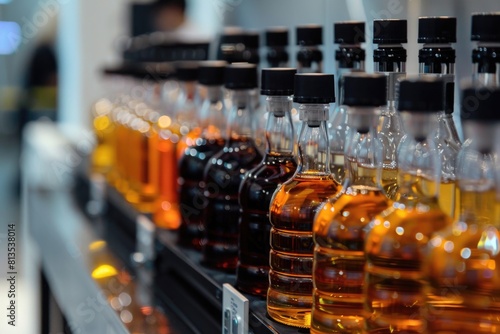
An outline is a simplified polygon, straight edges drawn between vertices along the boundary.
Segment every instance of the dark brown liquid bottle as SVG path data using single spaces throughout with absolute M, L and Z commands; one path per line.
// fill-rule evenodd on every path
M 297 70 L 289 68 L 281 68 L 279 69 L 262 69 L 262 76 L 261 94 L 268 95 L 266 102 L 268 113 L 266 136 L 267 147 L 263 161 L 246 175 L 239 189 L 240 216 L 239 257 L 237 272 L 236 288 L 244 292 L 262 296 L 267 295 L 268 281 L 270 242 L 269 238 L 271 226 L 269 220 L 269 206 L 273 195 L 277 187 L 292 177 L 295 172 L 297 165 L 293 154 L 294 132 L 291 116 L 294 75 Z
M 299 161 L 296 174 L 276 190 L 270 205 L 271 241 L 269 283 L 267 298 L 267 309 L 269 316 L 279 322 L 298 327 L 309 327 L 312 299 L 313 236 L 313 225 L 314 217 L 322 203 L 339 192 L 341 187 L 330 172 L 329 165 L 329 149 L 326 122 L 329 110 L 329 103 L 334 102 L 334 75 L 320 74 L 297 74 L 295 78 L 294 101 L 300 103 L 299 111 L 302 125 L 298 142 Z
M 251 97 L 251 90 L 257 88 L 257 70 L 255 65 L 247 64 L 236 64 L 226 67 L 225 74 L 225 87 L 231 91 L 232 97 L 232 107 L 229 115 L 227 143 L 223 149 L 212 157 L 205 169 L 203 182 L 204 194 L 207 199 L 207 205 L 204 211 L 205 230 L 202 249 L 203 253 L 203 264 L 210 267 L 228 271 L 232 271 L 236 268 L 238 257 L 238 246 L 240 207 L 238 201 L 238 193 L 241 182 L 246 172 L 262 161 L 262 156 L 259 152 L 253 140 L 253 126 L 254 118 Z
M 182 221 L 179 231 L 179 244 L 200 249 L 204 231 L 203 218 L 203 212 L 207 204 L 207 200 L 204 196 L 202 186 L 204 169 L 212 156 L 222 150 L 225 144 L 224 131 L 227 121 L 226 111 L 223 101 L 222 86 L 224 82 L 224 70 L 227 62 L 219 61 L 209 61 L 200 63 L 198 74 L 198 80 L 200 84 L 199 90 L 204 92 L 199 96 L 206 96 L 200 108 L 200 135 L 192 139 L 192 144 L 183 150 L 179 163 L 180 209 Z

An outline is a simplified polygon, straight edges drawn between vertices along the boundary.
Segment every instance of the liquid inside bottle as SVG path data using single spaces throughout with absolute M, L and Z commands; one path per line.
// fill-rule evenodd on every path
M 203 182 L 204 194 L 207 199 L 207 205 L 203 213 L 205 229 L 203 244 L 202 248 L 204 265 L 222 270 L 233 271 L 236 267 L 238 259 L 238 248 L 240 208 L 238 201 L 238 193 L 241 182 L 246 172 L 261 162 L 263 157 L 258 150 L 253 139 L 253 128 L 252 123 L 254 119 L 250 90 L 257 86 L 256 66 L 248 64 L 237 65 L 229 65 L 226 69 L 225 87 L 232 89 L 232 108 L 229 115 L 228 132 L 228 140 L 223 150 L 215 154 L 209 161 L 204 172 L 204 178 Z
M 319 97 L 315 100 L 326 104 L 301 104 L 299 112 L 303 123 L 298 142 L 299 162 L 296 174 L 276 190 L 270 205 L 271 241 L 269 282 L 270 284 L 267 296 L 267 310 L 270 317 L 279 322 L 298 327 L 310 327 L 312 302 L 313 236 L 313 222 L 320 205 L 330 197 L 339 193 L 341 187 L 333 178 L 329 169 L 329 152 L 326 122 L 330 104 L 334 97 L 333 75 L 316 75 L 296 74 L 294 102 L 309 101 L 306 97 Z
M 263 161 L 246 175 L 239 188 L 239 199 L 241 214 L 240 219 L 239 260 L 237 270 L 236 286 L 240 291 L 262 296 L 267 294 L 269 283 L 268 277 L 269 267 L 270 237 L 269 207 L 274 193 L 278 186 L 291 178 L 295 172 L 297 165 L 293 152 L 294 132 L 290 111 L 292 107 L 292 96 L 281 96 L 287 91 L 289 95 L 293 95 L 293 82 L 296 69 L 263 69 L 262 75 L 261 93 L 269 95 L 266 102 L 269 116 L 266 132 L 267 149 Z
M 372 221 L 365 243 L 366 261 L 366 278 L 364 290 L 365 304 L 365 328 L 367 333 L 421 333 L 426 331 L 427 323 L 425 312 L 428 284 L 424 263 L 428 242 L 434 233 L 449 226 L 452 220 L 438 207 L 437 190 L 440 180 L 440 159 L 431 136 L 436 124 L 436 113 L 444 107 L 443 94 L 443 82 L 437 79 L 403 80 L 399 86 L 399 106 L 405 108 L 402 114 L 406 135 L 401 143 L 398 152 L 398 189 L 394 203 Z M 415 101 L 427 101 L 420 105 Z

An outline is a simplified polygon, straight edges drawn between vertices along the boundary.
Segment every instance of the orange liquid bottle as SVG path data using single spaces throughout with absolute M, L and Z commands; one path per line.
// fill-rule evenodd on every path
M 226 66 L 225 75 L 225 87 L 231 91 L 232 97 L 232 107 L 230 111 L 228 125 L 228 137 L 225 147 L 219 152 L 212 156 L 204 172 L 204 193 L 207 199 L 207 203 L 204 213 L 205 232 L 202 249 L 204 265 L 222 270 L 231 271 L 235 270 L 238 258 L 238 246 L 240 207 L 238 201 L 238 192 L 240 184 L 246 172 L 261 162 L 262 158 L 253 140 L 253 126 L 254 118 L 250 90 L 257 88 L 257 70 L 255 65 L 247 64 L 239 64 Z
M 239 200 L 241 213 L 239 225 L 240 229 L 239 242 L 238 264 L 236 274 L 236 287 L 241 291 L 262 296 L 267 294 L 269 283 L 268 279 L 270 243 L 269 239 L 271 226 L 269 220 L 269 206 L 273 195 L 278 186 L 292 177 L 295 172 L 297 165 L 293 154 L 294 138 L 294 131 L 291 116 L 294 76 L 297 70 L 289 68 L 279 68 L 274 69 L 262 69 L 262 77 L 261 93 L 268 95 L 266 103 L 269 114 L 265 134 L 267 146 L 263 161 L 256 167 L 247 173 L 241 184 L 239 191 Z
M 313 305 L 311 319 L 311 333 L 363 333 L 363 295 L 365 258 L 364 247 L 367 226 L 373 218 L 387 208 L 390 202 L 386 196 L 380 183 L 383 148 L 377 137 L 376 127 L 378 123 L 379 107 L 386 104 L 386 77 L 381 75 L 357 75 L 349 74 L 344 76 L 345 102 L 347 106 L 347 118 L 351 136 L 349 145 L 346 149 L 347 171 L 341 194 L 327 201 L 315 218 L 313 234 L 315 243 L 314 254 L 313 279 L 314 286 L 313 295 Z
M 222 150 L 225 144 L 225 129 L 227 121 L 227 117 L 223 99 L 224 70 L 227 63 L 222 61 L 209 61 L 200 63 L 198 80 L 200 84 L 200 91 L 203 91 L 204 100 L 200 108 L 200 126 L 189 133 L 184 144 L 188 145 L 182 152 L 179 163 L 179 189 L 180 210 L 182 221 L 179 231 L 179 243 L 185 246 L 201 249 L 201 243 L 204 231 L 203 212 L 207 204 L 202 187 L 204 169 L 212 156 Z
M 326 123 L 329 112 L 329 104 L 335 100 L 333 75 L 321 74 L 295 74 L 294 101 L 300 103 L 299 113 L 302 124 L 298 144 L 298 166 L 295 175 L 276 190 L 270 204 L 271 240 L 269 286 L 267 297 L 267 313 L 276 321 L 293 326 L 306 328 L 310 326 L 310 317 L 312 300 L 313 234 L 313 221 L 320 205 L 330 197 L 339 193 L 341 187 L 330 172 L 328 139 Z
M 437 194 L 441 172 L 440 158 L 432 136 L 435 130 L 437 113 L 444 109 L 444 82 L 435 78 L 422 78 L 418 80 L 400 80 L 398 103 L 406 134 L 398 149 L 398 191 L 394 203 L 371 222 L 365 245 L 366 260 L 364 293 L 365 307 L 365 330 L 369 333 L 423 333 L 427 331 L 427 319 L 425 313 L 425 306 L 429 284 L 425 266 L 425 257 L 428 242 L 434 233 L 450 226 L 451 218 L 440 209 Z

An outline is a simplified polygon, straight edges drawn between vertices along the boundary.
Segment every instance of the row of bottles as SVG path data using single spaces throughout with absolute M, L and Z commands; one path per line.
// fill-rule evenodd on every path
M 169 65 L 144 65 L 110 73 L 115 80 L 109 97 L 96 103 L 94 125 L 100 143 L 94 154 L 94 172 L 105 173 L 108 179 L 136 209 L 151 215 L 159 228 L 179 229 L 179 244 L 201 250 L 203 266 L 236 273 L 236 287 L 244 292 L 267 297 L 267 311 L 274 320 L 294 326 L 311 328 L 311 332 L 426 332 L 456 332 L 480 318 L 486 333 L 496 328 L 496 314 L 485 310 L 495 308 L 495 257 L 498 252 L 497 225 L 500 218 L 500 206 L 495 197 L 493 143 L 500 93 L 492 87 L 498 86 L 498 60 L 495 53 L 500 36 L 491 31 L 500 14 L 473 15 L 473 39 L 480 41 L 474 52 L 474 85 L 463 93 L 462 117 L 467 141 L 461 146 L 452 118 L 455 52 L 450 44 L 456 41 L 456 19 L 445 17 L 419 19 L 419 42 L 425 43 L 419 52 L 420 72 L 419 79 L 405 79 L 406 50 L 401 45 L 407 41 L 405 20 L 375 20 L 374 49 L 375 74 L 363 74 L 365 57 L 358 32 L 365 30 L 363 22 L 336 23 L 335 40 L 341 45 L 336 53 L 337 76 L 287 68 L 263 69 L 261 75 L 261 95 L 266 96 L 267 122 L 264 139 L 256 136 L 259 117 L 257 65 L 219 61 L 176 64 L 174 71 Z M 318 58 L 314 28 L 300 36 L 313 40 L 302 50 L 310 68 Z M 263 152 L 257 140 L 266 142 Z M 298 121 L 292 118 L 298 110 Z

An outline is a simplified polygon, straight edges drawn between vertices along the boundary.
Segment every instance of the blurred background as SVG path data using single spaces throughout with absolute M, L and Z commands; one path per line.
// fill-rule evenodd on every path
M 4 224 L 20 221 L 20 161 L 23 132 L 29 122 L 49 120 L 85 131 L 91 131 L 91 106 L 103 93 L 102 68 L 120 63 L 131 37 L 158 31 L 173 33 L 187 40 L 211 40 L 209 58 L 215 58 L 218 34 L 228 25 L 259 31 L 271 26 L 284 26 L 290 28 L 290 45 L 291 65 L 295 66 L 295 25 L 314 23 L 323 25 L 324 72 L 334 73 L 333 22 L 358 19 L 367 22 L 366 64 L 368 72 L 372 71 L 371 21 L 382 18 L 408 18 L 408 50 L 407 73 L 418 73 L 418 67 L 417 20 L 418 16 L 456 16 L 458 21 L 456 74 L 458 81 L 471 75 L 471 52 L 474 46 L 470 39 L 470 13 L 500 11 L 500 2 L 496 0 L 291 0 L 161 0 L 157 1 L 105 0 L 0 0 L 0 210 L 3 214 L 0 222 Z M 261 66 L 265 66 L 265 48 L 261 37 Z M 36 164 L 24 168 L 37 170 Z M 456 121 L 460 130 L 458 113 L 455 113 Z

